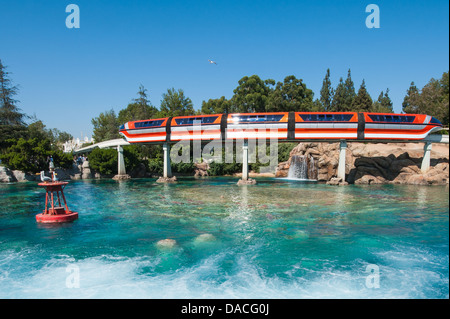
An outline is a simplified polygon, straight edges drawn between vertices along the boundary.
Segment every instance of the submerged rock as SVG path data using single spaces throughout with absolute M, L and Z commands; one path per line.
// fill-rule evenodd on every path
M 112 178 L 115 180 L 126 180 L 131 178 L 131 176 L 127 174 L 122 174 L 124 175 L 116 175 Z
M 339 186 L 348 185 L 348 182 L 342 180 L 344 179 L 335 177 L 333 178 L 332 178 L 325 184 L 330 185 L 335 185 Z
M 160 249 L 171 249 L 175 247 L 176 247 L 177 244 L 175 240 L 171 239 L 164 239 L 162 240 L 161 240 L 156 243 L 156 247 Z
M 205 233 L 200 235 L 195 238 L 195 242 L 211 242 L 216 240 L 216 238 L 215 236 L 211 234 Z
M 300 240 L 305 240 L 309 238 L 309 233 L 307 231 L 301 230 L 296 230 L 292 236 L 293 239 Z
M 256 184 L 256 180 L 250 178 L 246 180 L 244 180 L 240 179 L 237 183 L 237 185 L 241 186 L 242 185 L 252 185 Z
M 160 177 L 155 181 L 158 183 L 167 183 L 176 182 L 177 180 L 176 176 L 172 176 L 174 177 Z

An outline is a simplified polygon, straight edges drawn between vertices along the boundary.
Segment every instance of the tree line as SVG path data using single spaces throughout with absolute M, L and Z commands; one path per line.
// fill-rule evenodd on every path
M 314 99 L 314 92 L 306 86 L 303 80 L 292 75 L 286 76 L 282 82 L 271 79 L 262 80 L 258 75 L 245 76 L 238 81 L 238 85 L 233 92 L 233 96 L 229 99 L 222 97 L 203 101 L 201 106 L 196 112 L 190 98 L 186 96 L 182 89 L 168 89 L 162 96 L 159 109 L 150 103 L 147 94 L 147 89 L 140 85 L 137 97 L 116 115 L 113 109 L 107 111 L 92 119 L 94 138 L 97 142 L 119 137 L 117 127 L 129 121 L 176 116 L 223 113 L 284 112 L 294 111 L 303 112 L 318 112 L 322 111 L 333 112 L 370 112 L 393 113 L 393 104 L 389 94 L 389 88 L 380 92 L 376 99 L 371 98 L 364 79 L 356 92 L 350 68 L 346 78 L 341 77 L 334 88 L 331 81 L 330 69 L 327 69 L 318 98 Z M 448 71 L 443 73 L 440 79 L 431 79 L 420 91 L 412 82 L 406 93 L 402 106 L 403 112 L 408 113 L 428 114 L 437 117 L 443 124 L 448 126 L 449 120 L 449 98 Z
M 277 82 L 272 79 L 263 80 L 258 75 L 246 76 L 239 80 L 231 98 L 227 99 L 223 96 L 219 98 L 203 101 L 201 106 L 196 112 L 190 98 L 186 96 L 183 90 L 170 88 L 162 96 L 159 108 L 153 105 L 148 98 L 147 90 L 140 84 L 136 99 L 131 100 L 129 104 L 117 114 L 111 109 L 92 119 L 94 138 L 96 142 L 112 139 L 119 138 L 118 127 L 129 121 L 178 116 L 225 113 L 280 112 L 298 111 L 303 112 L 313 111 L 346 112 L 351 111 L 393 113 L 393 104 L 389 96 L 389 89 L 382 91 L 375 100 L 369 95 L 364 79 L 357 92 L 349 69 L 345 80 L 341 77 L 335 88 L 332 84 L 330 70 L 327 69 L 318 98 L 314 99 L 313 91 L 307 87 L 303 80 L 291 75 L 285 77 L 283 81 Z M 412 83 L 404 99 L 403 108 L 404 112 L 424 113 L 435 116 L 448 125 L 448 71 L 438 80 L 432 79 L 422 90 L 418 90 Z M 133 169 L 140 163 L 144 163 L 148 172 L 161 175 L 163 164 L 161 147 L 153 145 L 131 145 L 123 149 L 128 151 L 125 157 L 129 157 L 127 168 Z M 108 173 L 115 171 L 117 164 L 117 157 L 114 151 L 96 149 L 89 156 L 92 168 Z M 237 163 L 211 163 L 210 175 L 231 174 L 241 170 L 241 165 Z M 280 144 L 279 149 L 279 161 L 287 160 L 288 155 L 294 144 Z M 184 173 L 193 170 L 193 162 L 180 165 L 172 164 L 172 171 Z M 257 171 L 261 163 L 251 163 L 249 169 Z

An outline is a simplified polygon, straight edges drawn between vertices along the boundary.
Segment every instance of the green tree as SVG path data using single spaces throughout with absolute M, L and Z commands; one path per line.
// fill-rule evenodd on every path
M 372 110 L 373 102 L 373 101 L 366 89 L 365 81 L 363 80 L 361 85 L 356 96 L 353 101 L 352 108 L 353 111 L 365 112 L 369 112 Z
M 52 145 L 52 149 L 62 149 L 62 144 L 65 142 L 73 139 L 72 135 L 68 133 L 55 128 L 51 129 L 46 129 L 46 127 L 41 120 L 35 118 L 33 122 L 29 124 L 27 128 L 28 132 L 28 137 L 31 138 L 44 139 L 48 139 Z
M 19 108 L 16 105 L 18 101 L 14 99 L 14 96 L 17 95 L 18 90 L 17 86 L 13 85 L 11 80 L 9 77 L 10 72 L 6 71 L 6 66 L 3 65 L 0 59 L 0 125 L 24 126 L 24 120 L 25 114 L 21 113 Z
M 118 123 L 123 124 L 127 122 L 132 121 L 150 119 L 156 117 L 157 113 L 158 113 L 158 109 L 152 105 L 148 99 L 147 94 L 146 95 L 147 90 L 140 84 L 138 94 L 138 98 L 132 100 L 125 109 L 120 110 L 118 116 Z
M 388 90 L 387 88 L 385 93 L 382 91 L 379 96 L 377 100 L 373 104 L 373 112 L 382 113 L 393 113 L 393 104 L 388 94 L 389 94 L 389 88 Z
M 238 87 L 234 90 L 234 94 L 232 98 L 232 103 L 235 111 L 238 112 L 244 113 L 261 112 L 265 112 L 268 99 L 272 89 L 269 85 L 275 85 L 275 80 L 269 79 L 264 81 L 260 79 L 260 77 L 256 75 L 249 76 L 245 76 L 238 81 Z
M 320 93 L 320 102 L 322 105 L 324 110 L 327 111 L 331 111 L 332 109 L 332 104 L 334 93 L 334 91 L 331 85 L 330 74 L 330 69 L 327 69 L 327 70 Z
M 113 109 L 109 111 L 103 112 L 97 117 L 92 119 L 91 121 L 93 125 L 93 137 L 96 143 L 107 140 L 119 138 L 121 136 L 118 134 L 119 130 L 119 123 L 117 119 L 116 115 Z
M 234 113 L 231 102 L 228 100 L 223 96 L 221 98 L 217 99 L 209 99 L 207 102 L 203 101 L 202 104 L 201 110 L 200 114 L 209 114 L 230 113 Z
M 270 92 L 265 111 L 285 112 L 294 111 L 298 111 L 302 112 L 311 110 L 313 105 L 313 97 L 314 93 L 306 86 L 302 79 L 297 79 L 294 75 L 286 76 L 283 82 L 278 82 L 274 90 Z
M 0 59 L 0 152 L 4 152 L 7 147 L 11 146 L 11 141 L 6 141 L 9 139 L 27 138 L 27 129 L 24 123 L 25 114 L 21 113 L 17 105 L 18 101 L 13 98 L 17 95 L 18 90 L 17 86 L 13 85 L 5 66 L 3 65 Z
M 46 127 L 42 121 L 40 120 L 34 119 L 36 120 L 28 125 L 28 132 L 29 138 L 45 139 L 48 139 L 48 135 L 46 129 Z
M 442 79 L 435 79 L 433 78 L 422 88 L 419 101 L 419 105 L 420 113 L 434 116 L 444 123 L 444 124 L 448 125 L 449 121 L 449 101 L 448 78 L 448 72 L 443 75 Z
M 0 159 L 11 169 L 16 170 L 20 170 L 25 172 L 34 173 L 48 169 L 48 157 L 53 154 L 50 150 L 50 141 L 47 139 L 40 140 L 36 138 L 26 140 L 26 139 L 21 138 L 14 141 L 4 154 L 0 155 Z
M 418 111 L 419 90 L 418 89 L 414 83 L 415 82 L 411 82 L 410 87 L 408 88 L 406 96 L 405 96 L 402 104 L 402 108 L 403 112 L 408 113 L 417 113 Z
M 449 87 L 449 72 L 447 71 L 448 72 L 444 72 L 440 80 L 440 89 L 441 97 L 442 97 L 439 104 L 439 107 L 440 113 L 435 115 L 441 120 L 444 125 L 449 126 L 450 122 L 449 109 L 449 98 L 450 94 Z
M 350 68 L 348 71 L 348 75 L 344 83 L 345 92 L 344 94 L 344 98 L 343 111 L 352 111 L 352 108 L 353 102 L 356 96 L 355 87 L 354 89 L 354 84 L 351 78 L 351 71 Z
M 187 97 L 186 98 L 182 89 L 177 90 L 177 91 L 173 88 L 167 90 L 167 93 L 164 93 L 162 97 L 159 117 L 182 116 L 187 116 L 192 115 L 195 113 L 191 99 Z
M 334 92 L 333 99 L 331 105 L 331 110 L 328 110 L 334 112 L 339 112 L 346 111 L 345 104 L 345 87 L 344 82 L 342 77 L 341 77 L 337 86 Z
M 427 114 L 428 115 L 434 116 L 440 120 L 445 125 L 449 125 L 449 77 L 448 71 L 443 73 L 441 79 L 435 79 L 433 78 L 419 91 L 413 82 L 408 90 L 402 105 L 405 113 Z

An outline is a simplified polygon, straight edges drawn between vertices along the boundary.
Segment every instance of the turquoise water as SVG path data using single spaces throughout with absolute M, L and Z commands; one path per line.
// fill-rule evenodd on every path
M 259 179 L 257 185 L 238 187 L 234 178 L 214 178 L 200 179 L 186 178 L 173 185 L 158 184 L 152 179 L 136 179 L 120 182 L 109 180 L 71 181 L 65 191 L 70 209 L 79 212 L 79 219 L 72 223 L 50 226 L 36 223 L 35 216 L 44 206 L 45 191 L 34 183 L 0 184 L 1 203 L 0 212 L 0 298 L 449 298 L 449 187 L 438 187 L 382 185 L 337 187 L 316 183 L 275 179 Z M 366 266 L 378 268 L 379 287 L 375 288 L 366 282 L 375 275 L 366 271 Z M 162 248 L 155 243 L 164 239 L 173 239 L 177 244 L 171 248 Z M 70 281 L 74 273 L 78 281 Z

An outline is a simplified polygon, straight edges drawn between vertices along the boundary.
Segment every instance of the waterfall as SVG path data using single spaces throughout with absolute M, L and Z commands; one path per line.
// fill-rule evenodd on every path
M 316 166 L 315 160 L 313 156 L 311 156 L 309 157 L 308 166 L 308 178 L 312 180 L 317 180 L 318 176 L 318 170 Z
M 304 155 L 292 155 L 291 162 L 288 173 L 288 178 L 292 179 L 317 180 L 317 170 L 313 156 L 308 157 Z
M 291 162 L 288 173 L 288 178 L 308 179 L 307 172 L 308 172 L 308 168 L 306 156 L 295 155 L 291 157 Z

